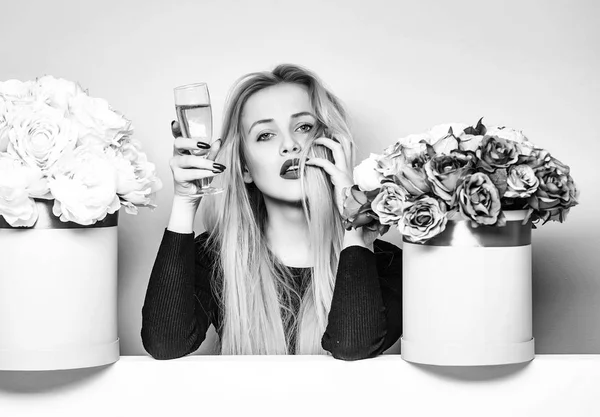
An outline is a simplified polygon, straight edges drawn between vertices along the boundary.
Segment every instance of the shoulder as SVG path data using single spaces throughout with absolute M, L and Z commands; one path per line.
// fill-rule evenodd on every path
M 376 239 L 373 244 L 374 253 L 376 257 L 378 270 L 382 270 L 395 269 L 393 270 L 401 269 L 402 265 L 402 249 L 392 243 L 382 240 Z

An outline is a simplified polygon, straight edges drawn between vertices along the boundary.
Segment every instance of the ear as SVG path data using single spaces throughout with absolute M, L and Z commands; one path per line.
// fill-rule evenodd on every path
M 251 174 L 250 174 L 248 169 L 247 166 L 244 166 L 243 169 L 243 181 L 248 184 L 252 183 L 253 181 Z

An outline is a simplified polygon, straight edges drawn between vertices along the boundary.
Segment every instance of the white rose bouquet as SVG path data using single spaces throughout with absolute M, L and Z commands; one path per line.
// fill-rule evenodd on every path
M 457 124 L 438 125 L 425 133 L 406 136 L 384 150 L 383 155 L 372 154 L 354 169 L 354 186 L 347 189 L 344 205 L 344 220 L 346 229 L 364 227 L 371 237 L 386 233 L 392 225 L 410 242 L 423 243 L 445 230 L 447 221 L 459 213 L 475 227 L 482 225 L 503 227 L 506 222 L 504 210 L 527 210 L 525 222 L 532 220 L 534 225 L 540 221 L 564 221 L 570 208 L 578 204 L 579 192 L 570 174 L 570 168 L 555 158 L 547 151 L 532 144 L 520 131 L 506 127 L 485 127 L 480 119 L 476 126 Z
M 0 216 L 13 227 L 32 227 L 39 217 L 34 199 L 54 200 L 53 214 L 65 222 L 70 221 L 83 225 L 91 225 L 123 207 L 129 214 L 137 214 L 139 207 L 155 208 L 155 193 L 163 186 L 155 171 L 155 166 L 147 160 L 139 142 L 132 138 L 133 130 L 130 121 L 109 106 L 106 100 L 89 96 L 77 83 L 47 75 L 34 81 L 11 80 L 0 83 Z

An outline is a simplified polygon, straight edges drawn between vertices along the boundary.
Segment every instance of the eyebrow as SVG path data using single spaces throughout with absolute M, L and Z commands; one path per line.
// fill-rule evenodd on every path
M 255 122 L 251 125 L 248 131 L 248 135 L 254 127 L 255 126 L 262 123 L 270 123 L 274 121 L 274 119 L 263 119 Z M 297 118 L 303 116 L 310 116 L 314 118 L 316 118 L 312 113 L 308 112 L 301 112 L 291 115 L 291 118 Z

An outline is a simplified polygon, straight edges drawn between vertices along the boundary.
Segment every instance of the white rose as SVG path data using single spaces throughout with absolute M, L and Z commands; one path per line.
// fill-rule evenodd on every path
M 460 136 L 469 125 L 458 123 L 451 123 L 449 124 L 441 124 L 433 127 L 428 133 L 432 139 L 430 143 L 432 146 L 436 154 L 448 155 L 454 150 L 458 149 L 458 141 L 456 138 Z
M 521 144 L 521 143 L 529 141 L 523 134 L 522 131 L 519 131 L 512 128 L 501 126 L 494 126 L 486 128 L 486 136 L 495 136 Z
M 379 155 L 371 153 L 369 157 L 356 166 L 353 171 L 353 175 L 354 183 L 358 185 L 359 189 L 363 191 L 370 191 L 379 188 L 384 177 L 381 173 L 377 171 L 378 166 Z
M 77 130 L 68 119 L 63 118 L 63 112 L 40 102 L 36 102 L 14 107 L 7 133 L 9 139 L 8 152 L 20 158 L 31 166 L 35 166 L 43 170 L 49 170 L 65 152 L 75 147 L 77 136 Z
M 405 190 L 398 185 L 392 182 L 387 182 L 381 185 L 381 190 L 372 202 L 371 205 L 372 210 L 376 213 L 379 218 L 380 223 L 384 225 L 389 225 L 396 224 L 401 218 L 406 205 L 407 197 Z
M 68 112 L 70 100 L 79 94 L 83 94 L 83 90 L 77 83 L 60 78 L 55 78 L 52 76 L 48 75 L 42 77 L 37 80 L 33 87 L 33 90 L 38 99 L 53 107 Z
M 462 123 L 450 123 L 444 124 L 437 125 L 431 128 L 428 132 L 432 139 L 431 145 L 435 144 L 438 141 L 447 137 L 451 133 L 449 133 L 452 128 L 452 133 L 455 137 L 459 137 L 465 128 L 469 127 L 469 125 Z
M 107 214 L 112 214 L 120 208 L 120 203 L 117 193 L 117 172 L 113 162 L 100 147 L 87 146 L 78 148 L 62 158 L 57 165 L 49 182 L 50 189 L 55 199 L 53 212 L 62 222 L 71 221 L 83 225 L 89 225 L 105 218 Z
M 463 151 L 470 151 L 475 152 L 479 147 L 483 139 L 484 135 L 475 135 L 462 133 L 459 137 L 459 149 Z
M 427 143 L 431 143 L 433 139 L 431 135 L 427 132 L 423 133 L 411 134 L 398 140 L 397 142 L 408 148 L 412 148 L 419 145 L 423 140 Z
M 29 227 L 34 225 L 38 218 L 38 212 L 33 197 L 38 198 L 51 198 L 48 192 L 48 183 L 42 172 L 39 168 L 26 165 L 23 161 L 7 154 L 0 154 L 0 214 L 12 227 Z
M 136 140 L 130 138 L 126 138 L 118 149 L 114 161 L 118 173 L 117 190 L 117 194 L 123 199 L 122 203 L 125 207 L 127 212 L 131 214 L 137 214 L 137 207 L 141 206 L 153 208 L 157 206 L 154 203 L 155 193 L 162 188 L 162 183 L 155 173 L 155 165 L 148 161 L 146 154 L 141 151 L 141 144 Z
M 8 137 L 8 128 L 9 128 L 12 103 L 0 95 L 0 152 L 6 152 L 8 147 L 9 138 Z
M 111 145 L 119 146 L 120 140 L 132 133 L 131 122 L 123 116 L 112 109 L 106 100 L 99 98 L 93 98 L 84 93 L 80 93 L 70 100 L 70 107 L 72 120 L 79 126 L 79 138 L 78 143 L 82 145 L 100 145 L 105 147 Z
M 33 101 L 34 97 L 32 93 L 32 89 L 33 83 L 30 81 L 23 82 L 15 79 L 11 79 L 4 82 L 0 82 L 0 96 L 3 96 L 7 99 L 13 101 Z
M 408 160 L 412 160 L 416 158 L 420 155 L 423 155 L 427 153 L 427 144 L 431 143 L 433 139 L 428 133 L 421 133 L 419 134 L 412 134 L 398 140 L 392 145 L 386 148 L 383 153 L 383 157 L 387 157 L 392 160 L 396 159 L 400 156 Z

